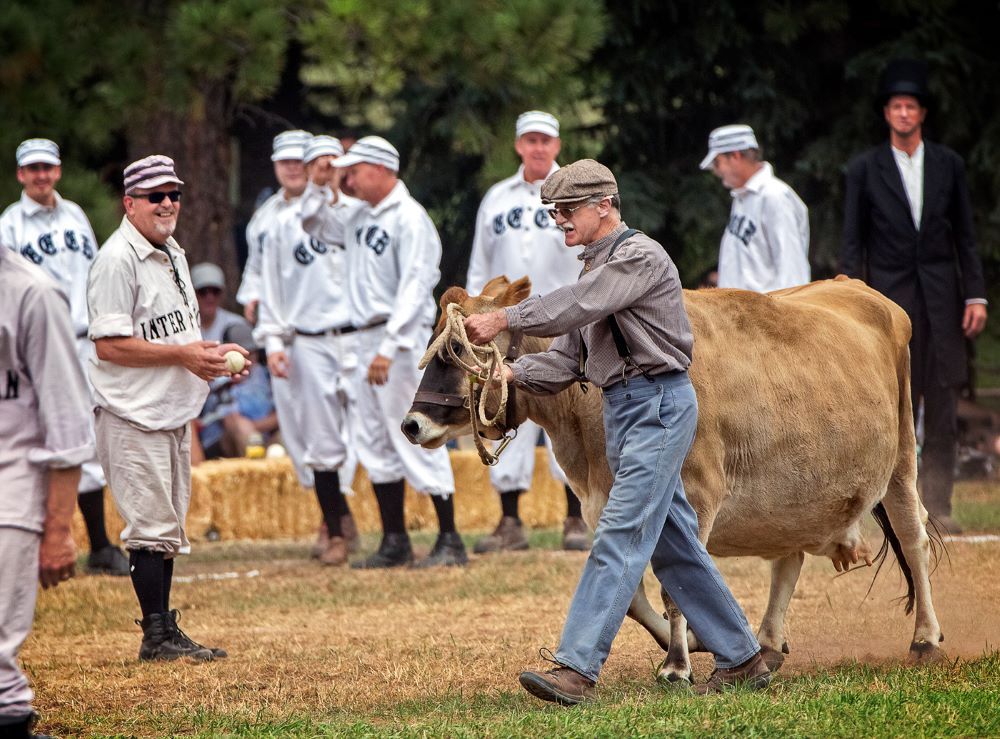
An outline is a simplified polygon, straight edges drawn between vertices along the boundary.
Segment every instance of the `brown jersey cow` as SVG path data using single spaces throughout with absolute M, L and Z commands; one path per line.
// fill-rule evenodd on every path
M 685 491 L 699 518 L 700 537 L 715 556 L 760 556 L 772 561 L 771 596 L 757 636 L 772 667 L 780 666 L 785 652 L 784 619 L 806 553 L 830 557 L 838 571 L 873 556 L 861 530 L 862 518 L 874 512 L 908 580 L 908 613 L 916 607 L 916 624 L 910 654 L 915 660 L 937 657 L 942 636 L 932 603 L 929 575 L 930 540 L 926 530 L 927 515 L 917 494 L 915 441 L 909 384 L 909 319 L 899 307 L 858 280 L 840 278 L 764 294 L 735 290 L 684 291 L 695 342 L 690 374 L 699 402 L 697 434 L 682 471 Z M 549 432 L 556 457 L 581 501 L 587 524 L 595 527 L 613 481 L 605 455 L 600 389 L 572 385 L 553 397 L 516 392 L 510 425 L 529 417 Z M 433 398 L 465 398 L 469 393 L 466 373 L 446 361 L 441 353 L 428 366 L 419 388 L 431 402 L 414 402 L 401 428 L 411 441 L 432 448 L 471 431 L 468 408 L 436 402 Z M 668 652 L 659 675 L 666 680 L 691 679 L 688 650 L 698 647 L 682 616 L 667 602 L 669 625 L 653 610 L 641 586 L 628 610 Z M 454 287 L 442 297 L 442 307 L 458 301 L 468 313 L 485 312 L 522 301 L 530 292 L 528 280 L 495 279 L 475 298 Z M 547 340 L 522 337 L 520 353 L 545 350 Z M 505 332 L 496 338 L 500 351 L 506 351 L 511 336 Z

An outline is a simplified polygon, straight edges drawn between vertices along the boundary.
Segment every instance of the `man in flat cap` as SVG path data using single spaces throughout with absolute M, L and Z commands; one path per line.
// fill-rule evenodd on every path
M 200 661 L 227 656 L 224 650 L 204 647 L 187 637 L 177 624 L 177 611 L 169 609 L 174 557 L 191 552 L 184 525 L 191 492 L 190 460 L 191 420 L 197 416 L 208 393 L 208 381 L 228 374 L 223 354 L 235 350 L 247 358 L 248 352 L 238 345 L 202 340 L 198 306 L 184 252 L 173 238 L 181 206 L 181 181 L 176 175 L 172 158 L 154 154 L 130 164 L 124 171 L 124 217 L 121 224 L 101 248 L 89 274 L 87 298 L 90 319 L 89 336 L 95 343 L 97 359 L 89 367 L 96 400 L 96 438 L 98 455 L 125 526 L 122 536 L 129 554 L 130 576 L 141 609 L 143 637 L 139 660 L 173 660 L 184 657 Z
M 575 254 L 562 246 L 562 234 L 548 214 L 540 199 L 541 183 L 559 168 L 555 161 L 561 146 L 558 120 L 549 113 L 533 110 L 521 114 L 516 121 L 515 149 L 522 162 L 517 173 L 489 188 L 478 210 L 466 287 L 470 295 L 478 295 L 490 279 L 504 274 L 512 280 L 528 275 L 534 294 L 542 294 L 576 281 L 580 266 Z M 477 542 L 473 550 L 478 553 L 526 549 L 528 543 L 518 511 L 519 496 L 528 489 L 532 479 L 540 427 L 526 419 L 497 463 L 490 468 L 490 479 L 500 498 L 502 517 L 495 531 Z M 544 435 L 552 476 L 565 486 L 568 513 L 563 526 L 563 549 L 586 550 L 590 544 L 587 527 L 582 518 L 580 503 L 555 459 L 548 436 Z
M 760 146 L 751 127 L 742 123 L 718 128 L 710 133 L 707 153 L 700 165 L 702 170 L 711 170 L 732 194 L 731 212 L 721 241 L 718 262 L 718 286 L 765 292 L 810 282 L 808 209 L 793 189 L 774 175 L 772 165 L 763 159 Z
M 914 60 L 895 60 L 887 66 L 880 85 L 879 101 L 889 132 L 889 140 L 850 161 L 846 176 L 842 271 L 851 277 L 860 277 L 902 307 L 911 319 L 911 393 L 915 419 L 922 400 L 924 437 L 918 478 L 924 505 L 946 531 L 953 533 L 961 530 L 950 514 L 957 441 L 957 391 L 968 379 L 967 344 L 984 329 L 987 317 L 985 280 L 975 241 L 972 214 L 963 161 L 952 149 L 923 139 L 922 128 L 927 111 L 926 65 Z
M 518 330 L 532 336 L 558 336 L 546 352 L 522 356 L 502 370 L 509 381 L 529 392 L 551 395 L 584 378 L 603 390 L 605 431 L 608 450 L 623 450 L 608 455 L 614 482 L 596 530 L 594 543 L 573 599 L 555 658 L 555 670 L 521 673 L 521 686 L 541 699 L 571 706 L 589 698 L 628 608 L 630 596 L 638 588 L 647 562 L 702 642 L 715 656 L 717 669 L 707 683 L 696 687 L 698 693 L 720 692 L 729 685 L 743 683 L 753 688 L 765 688 L 771 676 L 743 613 L 699 539 L 696 514 L 685 497 L 680 471 L 696 432 L 697 401 L 687 373 L 692 354 L 693 337 L 684 306 L 677 269 L 661 245 L 622 222 L 617 184 L 612 172 L 594 160 L 580 160 L 548 177 L 541 190 L 542 201 L 554 204 L 550 213 L 564 233 L 566 247 L 583 246 L 583 270 L 578 282 L 498 311 L 470 316 L 464 320 L 470 341 L 482 345 L 504 330 Z
M 439 522 L 439 534 L 430 555 L 415 565 L 421 567 L 466 565 L 467 553 L 454 521 L 454 477 L 446 448 L 429 450 L 410 444 L 399 428 L 421 380 L 419 361 L 431 335 L 436 309 L 432 293 L 440 277 L 441 242 L 437 230 L 426 211 L 412 196 L 399 176 L 399 153 L 392 144 L 380 136 L 365 136 L 354 143 L 344 156 L 310 168 L 310 183 L 303 197 L 302 214 L 304 229 L 322 242 L 346 245 L 347 271 L 346 295 L 357 342 L 358 362 L 351 385 L 357 402 L 353 431 L 359 457 L 372 482 L 383 526 L 383 538 L 376 553 L 351 565 L 356 568 L 384 568 L 408 565 L 414 556 L 405 525 L 404 479 L 418 492 L 430 495 Z M 336 171 L 340 172 L 354 198 L 344 199 Z
M 94 352 L 93 343 L 87 337 L 86 285 L 88 272 L 97 251 L 97 241 L 88 218 L 77 204 L 62 197 L 55 189 L 61 178 L 60 148 L 52 140 L 36 138 L 23 141 L 16 150 L 17 178 L 24 188 L 19 201 L 10 205 L 0 217 L 0 243 L 19 253 L 45 271 L 63 289 L 69 300 L 70 315 L 77 342 L 77 354 L 81 367 L 86 367 Z M 105 524 L 104 495 L 105 478 L 96 457 L 82 464 L 77 501 L 85 522 L 91 550 L 85 567 L 89 573 L 122 576 L 128 575 L 128 563 L 120 549 L 109 541 Z

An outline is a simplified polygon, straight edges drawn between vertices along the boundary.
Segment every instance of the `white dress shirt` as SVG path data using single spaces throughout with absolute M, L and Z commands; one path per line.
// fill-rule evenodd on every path
M 924 170 L 924 145 L 922 140 L 918 145 L 912 157 L 904 151 L 892 146 L 891 149 L 901 176 L 903 185 L 910 207 L 915 228 L 919 230 L 921 221 L 923 200 Z

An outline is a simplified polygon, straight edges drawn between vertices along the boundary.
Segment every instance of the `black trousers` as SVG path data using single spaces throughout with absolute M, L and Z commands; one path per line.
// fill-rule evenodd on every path
M 951 515 L 957 444 L 957 408 L 959 388 L 948 383 L 940 369 L 941 365 L 931 335 L 926 316 L 913 317 L 913 336 L 910 343 L 911 357 L 911 393 L 915 422 L 922 400 L 924 434 L 918 482 L 923 502 L 929 513 L 936 516 Z

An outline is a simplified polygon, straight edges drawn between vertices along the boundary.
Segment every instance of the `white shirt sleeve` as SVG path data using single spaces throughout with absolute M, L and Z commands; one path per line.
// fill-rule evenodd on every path
M 493 250 L 495 245 L 490 220 L 486 212 L 486 200 L 484 199 L 480 206 L 477 216 L 471 253 L 466 282 L 466 289 L 469 294 L 474 295 L 480 294 L 487 281 L 492 277 L 491 269 Z
M 108 258 L 101 259 L 100 254 L 92 266 L 88 276 L 87 291 L 87 302 L 89 318 L 88 337 L 92 340 L 109 337 L 130 337 L 134 335 L 134 330 L 132 313 L 136 298 L 133 287 L 135 280 L 131 264 L 123 260 Z
M 790 190 L 779 194 L 764 194 L 761 221 L 772 264 L 775 266 L 774 289 L 807 284 L 810 280 L 810 267 L 808 259 L 809 237 L 808 210 Z
M 345 245 L 345 224 L 347 209 L 335 207 L 332 203 L 334 196 L 332 189 L 327 186 L 320 187 L 310 181 L 300 199 L 300 205 L 303 229 L 310 235 L 328 244 Z
M 284 305 L 279 264 L 280 255 L 278 247 L 264 250 L 261 260 L 260 285 L 258 316 L 258 322 L 253 332 L 255 342 L 263 345 L 267 354 L 285 351 L 284 337 L 286 329 L 279 317 L 278 310 Z

